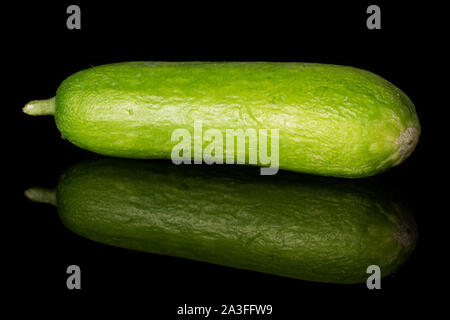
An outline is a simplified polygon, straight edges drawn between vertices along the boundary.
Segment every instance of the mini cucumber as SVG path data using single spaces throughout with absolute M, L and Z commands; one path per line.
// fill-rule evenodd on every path
M 33 101 L 25 106 L 24 112 L 33 115 L 54 114 L 57 126 L 64 137 L 79 147 L 104 155 L 131 158 L 170 158 L 174 145 L 171 136 L 176 129 L 188 129 L 192 134 L 194 121 L 201 121 L 204 129 L 219 129 L 224 136 L 227 129 L 279 130 L 279 168 L 300 172 L 341 177 L 363 177 L 377 174 L 400 163 L 410 155 L 418 142 L 421 127 L 413 103 L 400 89 L 373 73 L 352 67 L 307 63 L 228 62 L 128 62 L 95 67 L 76 73 L 61 83 L 55 98 L 42 101 Z M 242 156 L 242 150 L 235 150 L 233 155 Z M 205 155 L 204 160 L 212 161 Z
M 241 166 L 209 166 L 205 168 L 194 166 L 177 166 L 161 161 L 142 161 L 109 158 L 80 163 L 64 172 L 55 191 L 35 188 L 26 191 L 26 195 L 33 200 L 56 204 L 62 223 L 76 234 L 101 243 L 124 248 L 203 261 L 228 266 L 318 282 L 349 283 L 365 282 L 368 277 L 367 268 L 371 265 L 380 266 L 382 276 L 393 273 L 415 248 L 417 233 L 412 217 L 402 204 L 384 193 L 381 188 L 366 181 L 328 178 L 281 171 L 277 176 L 259 176 L 257 168 Z

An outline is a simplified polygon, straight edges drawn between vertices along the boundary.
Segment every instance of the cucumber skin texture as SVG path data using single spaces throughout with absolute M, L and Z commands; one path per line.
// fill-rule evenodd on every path
M 414 249 L 417 237 L 414 221 L 401 204 L 392 200 L 381 191 L 362 181 L 332 179 L 282 172 L 267 179 L 258 175 L 257 168 L 239 166 L 227 171 L 215 166 L 204 168 L 189 166 L 175 166 L 163 162 L 116 159 L 82 162 L 63 173 L 57 189 L 57 207 L 63 224 L 75 233 L 92 240 L 114 246 L 153 253 L 180 257 L 228 266 L 318 282 L 349 283 L 365 282 L 368 276 L 366 268 L 374 264 L 380 266 L 383 276 L 392 273 Z
M 79 72 L 66 79 L 57 90 L 55 118 L 57 126 L 64 137 L 79 147 L 104 155 L 131 158 L 161 158 L 170 159 L 171 152 L 176 143 L 171 141 L 171 133 L 178 128 L 189 129 L 193 138 L 193 125 L 195 120 L 202 120 L 203 132 L 209 128 L 220 129 L 225 138 L 225 129 L 279 129 L 279 168 L 313 174 L 343 177 L 362 177 L 374 175 L 400 163 L 411 154 L 418 140 L 420 126 L 413 103 L 401 90 L 382 78 L 370 72 L 351 67 L 305 63 L 236 62 L 232 63 L 180 62 L 128 62 L 95 67 Z M 412 130 L 413 138 L 399 143 L 399 138 L 405 130 Z

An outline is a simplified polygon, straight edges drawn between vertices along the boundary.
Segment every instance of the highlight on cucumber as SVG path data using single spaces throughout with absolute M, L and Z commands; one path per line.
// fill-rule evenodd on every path
M 373 265 L 380 266 L 381 276 L 392 274 L 405 262 L 414 249 L 417 239 L 417 229 L 411 213 L 400 201 L 384 191 L 383 187 L 365 179 L 357 180 L 328 178 L 283 171 L 269 178 L 258 175 L 258 168 L 249 166 L 174 166 L 170 162 L 153 160 L 147 161 L 107 158 L 80 162 L 64 172 L 55 189 L 30 188 L 25 195 L 32 200 L 56 205 L 62 223 L 73 232 L 85 238 L 108 245 L 155 254 L 171 256 L 310 281 L 348 284 L 367 282 L 367 268 Z
M 357 178 L 375 175 L 401 163 L 411 155 L 418 142 L 421 130 L 414 104 L 405 93 L 388 81 L 371 72 L 352 67 L 312 63 L 236 62 L 144 62 L 140 61 L 102 65 L 77 72 L 62 82 L 53 98 L 29 102 L 23 111 L 31 115 L 54 115 L 57 127 L 66 139 L 79 147 L 102 155 L 140 159 L 171 159 L 178 142 L 184 145 L 180 158 L 200 159 L 205 163 L 225 163 L 230 160 L 246 159 L 245 163 L 263 167 L 268 166 L 261 157 L 250 163 L 250 151 L 270 155 L 270 143 L 266 153 L 257 143 L 250 147 L 250 138 L 246 137 L 245 147 L 238 146 L 238 141 L 228 148 L 219 149 L 218 144 L 226 145 L 226 131 L 279 130 L 278 165 L 280 169 L 326 176 Z M 219 134 L 207 137 L 200 135 L 201 143 L 173 141 L 172 136 L 177 130 L 184 130 L 192 137 L 196 136 L 194 124 L 201 121 L 205 132 L 212 130 Z

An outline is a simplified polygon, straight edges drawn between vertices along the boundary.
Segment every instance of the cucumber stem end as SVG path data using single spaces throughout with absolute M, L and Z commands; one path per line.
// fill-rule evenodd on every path
M 55 111 L 55 97 L 51 97 L 53 98 L 42 100 L 34 100 L 26 104 L 22 110 L 23 110 L 23 112 L 29 115 L 35 116 L 42 115 L 54 115 Z
M 25 196 L 30 200 L 35 202 L 46 203 L 51 204 L 56 206 L 57 203 L 56 198 L 56 189 L 48 188 L 43 188 L 35 187 L 37 188 L 32 188 L 28 189 L 24 192 Z

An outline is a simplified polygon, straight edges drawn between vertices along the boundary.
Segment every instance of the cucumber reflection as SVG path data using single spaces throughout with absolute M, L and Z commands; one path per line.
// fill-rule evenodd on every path
M 192 165 L 176 166 L 166 161 L 147 161 L 101 158 L 80 163 L 65 171 L 56 188 L 56 203 L 60 217 L 65 226 L 77 234 L 101 243 L 130 249 L 180 257 L 307 280 L 324 282 L 351 283 L 365 282 L 368 276 L 366 270 L 369 265 L 379 265 L 384 276 L 397 269 L 414 249 L 417 233 L 412 217 L 402 204 L 389 196 L 378 186 L 365 180 L 350 180 L 311 176 L 281 171 L 276 176 L 260 176 L 259 168 L 242 166 L 198 166 Z M 27 194 L 36 193 L 29 197 L 38 200 L 39 189 L 33 189 Z

